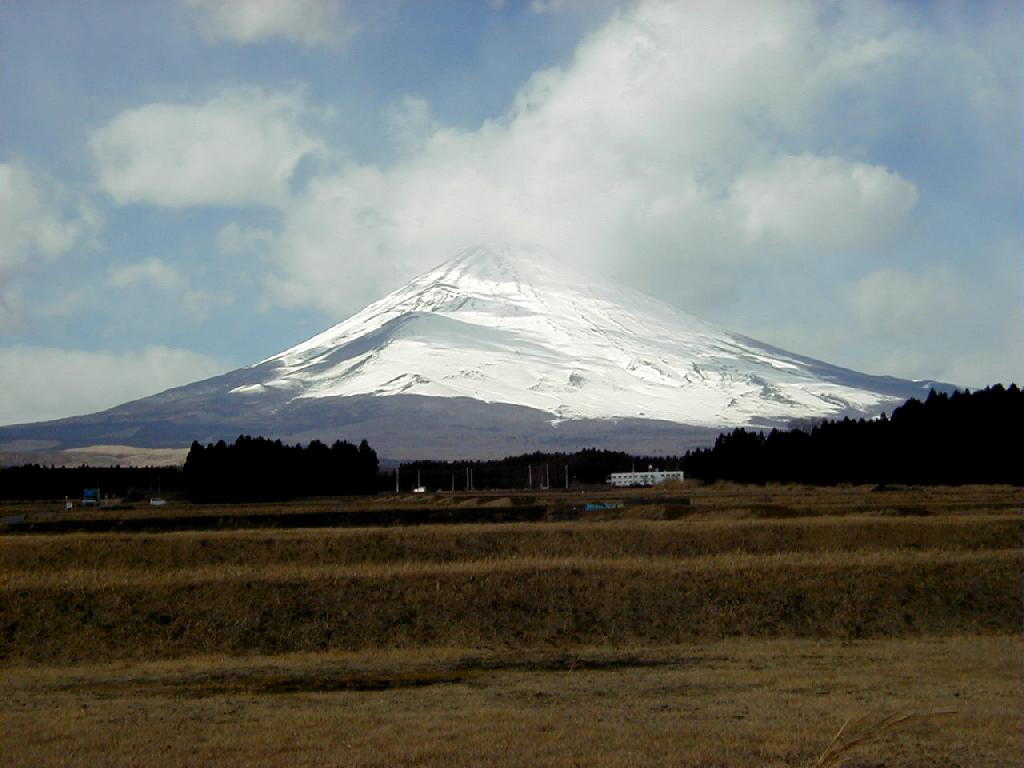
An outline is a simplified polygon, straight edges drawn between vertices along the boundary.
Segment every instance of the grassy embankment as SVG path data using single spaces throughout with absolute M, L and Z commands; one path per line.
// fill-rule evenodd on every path
M 614 521 L 298 530 L 5 536 L 0 543 L 3 580 L 4 732 L 26 735 L 4 741 L 3 764 L 65 764 L 389 765 L 403 762 L 430 765 L 810 765 L 845 717 L 901 711 L 950 714 L 918 720 L 851 755 L 885 765 L 1007 765 L 1019 758 L 1020 696 L 1019 661 L 1021 542 L 1020 492 L 1012 489 L 954 489 L 873 493 L 868 489 L 687 489 L 687 504 L 671 499 L 603 513 Z M 511 504 L 514 500 L 461 498 L 412 502 L 423 504 Z M 386 508 L 395 499 L 360 502 Z M 541 499 L 564 507 L 566 496 Z

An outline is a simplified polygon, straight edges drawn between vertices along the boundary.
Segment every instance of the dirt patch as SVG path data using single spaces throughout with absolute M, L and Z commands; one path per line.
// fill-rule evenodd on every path
M 0 524 L 0 535 L 90 533 L 145 533 L 273 528 L 280 529 L 352 527 L 406 526 L 440 524 L 495 523 L 540 521 L 546 519 L 548 507 L 505 504 L 475 506 L 408 508 L 331 512 L 299 512 L 284 514 L 187 515 L 133 517 L 119 518 L 115 517 L 37 520 Z
M 503 497 L 488 501 L 482 504 L 481 507 L 489 509 L 496 508 L 505 508 L 512 507 L 513 503 L 511 499 L 507 497 Z
M 89 692 L 97 695 L 120 696 L 170 695 L 179 697 L 198 698 L 228 695 L 276 695 L 300 693 L 326 693 L 348 691 L 374 692 L 460 683 L 471 677 L 468 672 L 425 672 L 414 674 L 357 674 L 341 672 L 311 672 L 303 674 L 264 673 L 206 674 L 169 678 L 129 681 L 74 682 L 58 687 L 71 694 Z
M 726 656 L 652 656 L 639 653 L 591 654 L 584 652 L 574 653 L 464 656 L 430 667 L 369 671 L 329 664 L 307 669 L 284 670 L 272 668 L 255 668 L 155 676 L 62 681 L 52 687 L 54 691 L 121 697 L 154 695 L 198 698 L 227 695 L 274 695 L 300 693 L 372 692 L 480 682 L 483 674 L 497 672 L 559 672 L 625 670 L 712 663 L 726 660 Z

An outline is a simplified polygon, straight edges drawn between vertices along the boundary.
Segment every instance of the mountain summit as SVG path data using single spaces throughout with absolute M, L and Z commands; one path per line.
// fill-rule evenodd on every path
M 298 398 L 409 394 L 433 397 L 467 397 L 486 402 L 527 406 L 561 419 L 647 418 L 710 427 L 780 424 L 791 420 L 852 413 L 874 414 L 922 390 L 920 385 L 861 375 L 783 351 L 722 330 L 642 294 L 591 275 L 579 275 L 560 268 L 551 253 L 519 247 L 472 247 L 327 331 L 255 366 L 264 373 L 257 382 L 231 390 L 245 397 L 276 389 Z
M 718 429 L 739 426 L 765 427 L 845 414 L 874 416 L 935 384 L 864 375 L 798 355 L 723 330 L 615 282 L 560 266 L 552 253 L 524 247 L 492 246 L 470 248 L 323 333 L 254 365 L 86 417 L 0 429 L 0 440 L 48 439 L 62 446 L 109 442 L 156 447 L 234 436 L 243 431 L 294 439 L 366 438 L 392 457 L 501 455 L 508 452 L 603 445 L 648 452 L 678 451 L 695 442 L 706 442 Z

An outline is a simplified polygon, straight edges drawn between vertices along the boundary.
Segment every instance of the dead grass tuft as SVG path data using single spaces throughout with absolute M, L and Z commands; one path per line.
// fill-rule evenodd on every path
M 810 768 L 839 768 L 850 754 L 868 744 L 878 741 L 893 731 L 911 722 L 929 720 L 945 716 L 951 716 L 957 713 L 952 710 L 922 713 L 918 712 L 894 713 L 882 716 L 867 715 L 854 719 L 847 719 L 835 734 L 826 748 Z

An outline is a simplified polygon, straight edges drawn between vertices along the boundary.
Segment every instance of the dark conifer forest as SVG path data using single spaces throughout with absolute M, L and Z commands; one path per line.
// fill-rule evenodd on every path
M 0 469 L 0 500 L 23 499 L 81 499 L 84 488 L 98 488 L 104 497 L 134 500 L 161 495 L 179 495 L 185 492 L 181 468 L 173 466 L 161 467 L 96 467 L 90 466 L 58 467 L 27 464 Z
M 860 483 L 931 484 L 999 483 L 1024 484 L 1024 452 L 1021 445 L 1024 432 L 1024 395 L 1016 385 L 997 385 L 976 392 L 932 393 L 922 402 L 912 398 L 889 415 L 873 420 L 826 421 L 808 430 L 757 432 L 741 429 L 719 436 L 713 448 L 693 451 L 684 456 L 683 465 L 688 475 L 705 481 L 728 480 L 745 483 L 791 482 L 815 484 Z
M 758 431 L 739 429 L 720 435 L 712 448 L 691 451 L 680 457 L 636 457 L 623 452 L 589 449 L 575 453 L 535 453 L 489 461 L 465 462 L 418 461 L 401 465 L 401 489 L 410 490 L 418 480 L 430 490 L 464 489 L 564 487 L 566 467 L 570 485 L 603 483 L 608 474 L 636 469 L 684 470 L 688 478 L 709 482 L 724 480 L 745 483 L 788 482 L 824 485 L 844 483 L 941 484 L 994 483 L 1024 484 L 1024 395 L 1016 385 L 998 385 L 976 392 L 932 393 L 923 401 L 912 399 L 876 420 L 827 420 L 809 429 Z
M 571 485 L 604 483 L 609 473 L 645 469 L 651 466 L 661 469 L 681 469 L 679 457 L 637 457 L 624 452 L 590 448 L 573 453 L 547 453 L 537 452 L 491 460 L 465 461 L 441 461 L 425 460 L 403 463 L 400 468 L 399 487 L 408 491 L 418 483 L 430 490 L 480 490 L 506 488 L 564 488 L 567 481 Z
M 284 445 L 281 441 L 242 435 L 230 446 L 223 441 L 206 446 L 193 442 L 184 467 L 184 482 L 190 498 L 199 502 L 236 501 L 275 501 L 300 496 L 349 495 L 373 493 L 379 489 L 377 454 L 364 439 L 358 446 L 339 440 L 329 447 L 315 439 L 305 447 Z

